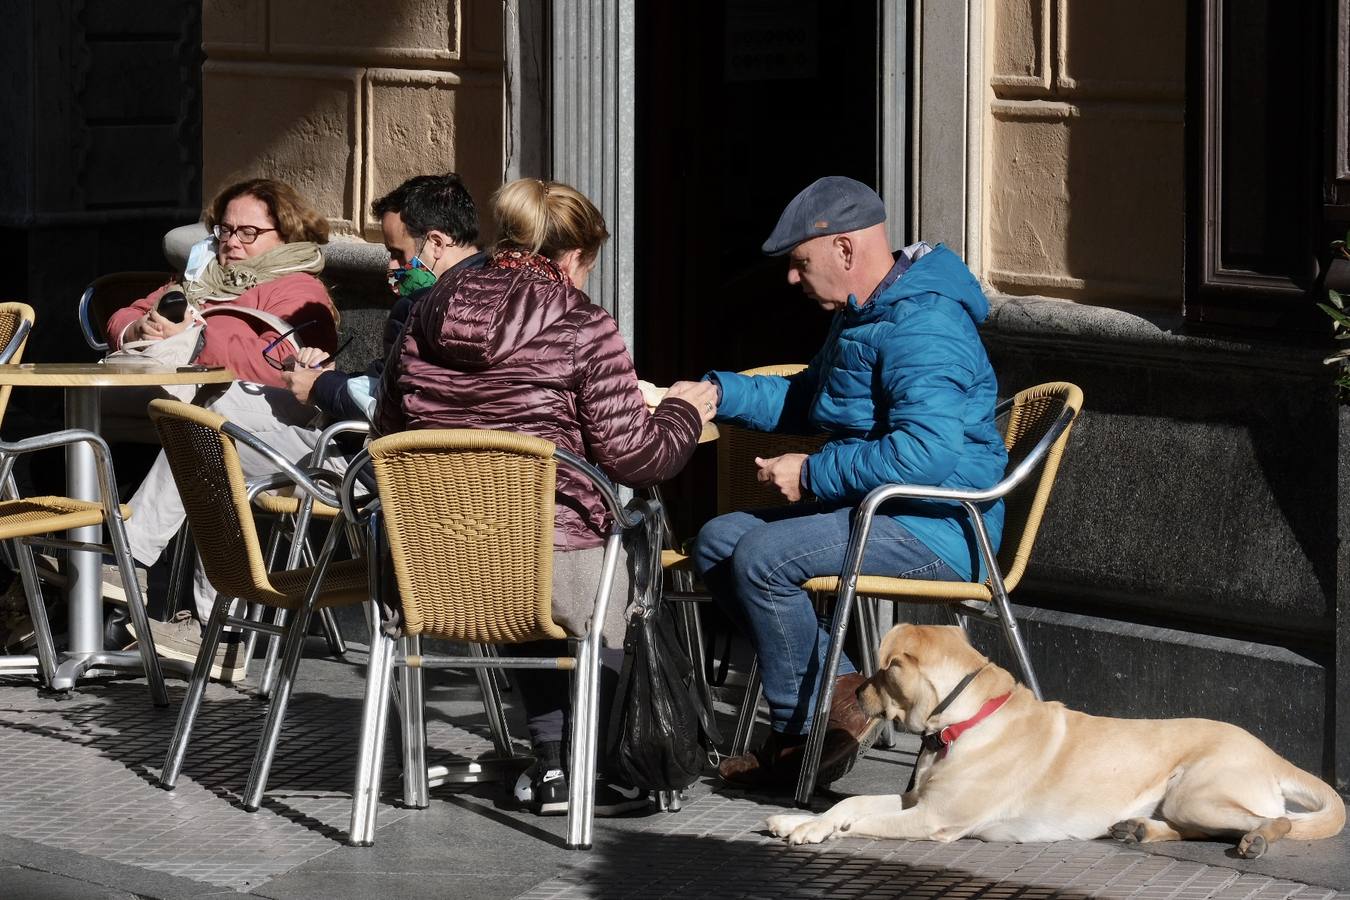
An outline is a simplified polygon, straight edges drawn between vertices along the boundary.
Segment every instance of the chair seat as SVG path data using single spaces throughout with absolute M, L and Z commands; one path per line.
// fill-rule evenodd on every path
M 676 550 L 662 549 L 661 563 L 664 570 L 693 571 L 692 560 L 686 555 Z
M 957 600 L 991 601 L 994 596 L 987 585 L 962 582 L 911 579 L 876 576 L 859 576 L 857 594 L 861 596 L 893 598 L 914 602 L 946 602 Z M 809 578 L 802 586 L 809 592 L 838 593 L 840 580 L 837 576 Z
M 315 605 L 315 609 L 355 605 L 365 602 L 368 597 L 368 571 L 365 559 L 335 561 L 328 565 L 322 588 Z M 294 610 L 299 608 L 313 572 L 313 567 L 301 568 L 269 573 L 268 577 L 276 593 L 243 598 L 271 606 Z
M 298 514 L 302 499 L 293 495 L 282 495 L 271 493 L 263 493 L 254 498 L 254 505 L 262 512 L 274 515 L 294 515 Z M 316 500 L 313 504 L 311 513 L 314 518 L 333 519 L 339 515 L 340 510 Z
M 100 502 L 83 501 L 57 496 L 41 496 L 0 502 L 0 540 L 36 535 L 102 524 L 104 516 L 104 508 Z M 125 505 L 120 505 L 122 519 L 131 518 L 131 509 Z

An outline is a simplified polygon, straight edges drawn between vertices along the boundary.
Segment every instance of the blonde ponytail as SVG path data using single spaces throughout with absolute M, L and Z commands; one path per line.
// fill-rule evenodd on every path
M 590 200 L 570 186 L 557 182 L 544 182 L 537 179 L 520 179 L 502 186 L 493 197 L 495 219 L 498 224 L 498 248 L 519 248 L 554 259 L 571 250 L 580 248 L 583 261 L 592 261 L 609 235 L 602 215 Z

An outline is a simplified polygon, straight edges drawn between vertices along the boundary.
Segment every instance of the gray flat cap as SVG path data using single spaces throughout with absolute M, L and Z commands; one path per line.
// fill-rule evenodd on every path
M 875 191 L 860 182 L 844 176 L 826 176 L 816 181 L 799 193 L 786 207 L 773 231 L 762 247 L 764 253 L 771 256 L 783 255 L 803 241 L 817 236 L 846 233 L 870 227 L 886 220 L 885 206 Z

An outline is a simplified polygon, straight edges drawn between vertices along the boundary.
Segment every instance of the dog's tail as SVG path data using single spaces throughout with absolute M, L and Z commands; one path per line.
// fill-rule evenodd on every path
M 1287 802 L 1292 801 L 1307 811 L 1286 813 L 1292 827 L 1287 837 L 1305 840 L 1327 838 L 1339 833 L 1345 824 L 1346 816 L 1345 803 L 1335 790 L 1322 780 L 1289 763 L 1287 769 L 1278 776 L 1279 786 Z

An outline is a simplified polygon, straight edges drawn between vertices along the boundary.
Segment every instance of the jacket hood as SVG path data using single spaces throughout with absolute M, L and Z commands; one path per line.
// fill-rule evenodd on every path
M 976 324 L 982 323 L 989 313 L 989 304 L 977 280 L 958 256 L 943 245 L 939 243 L 934 249 L 919 256 L 905 273 L 875 302 L 886 305 L 923 294 L 932 293 L 947 297 L 959 303 L 967 312 Z
M 485 268 L 469 270 L 452 280 L 442 280 L 420 304 L 426 307 L 426 314 L 419 323 L 418 335 L 426 358 L 453 369 L 464 371 L 479 371 L 499 365 L 587 300 L 579 291 L 536 270 L 489 265 Z

